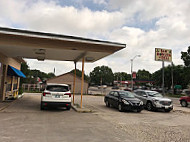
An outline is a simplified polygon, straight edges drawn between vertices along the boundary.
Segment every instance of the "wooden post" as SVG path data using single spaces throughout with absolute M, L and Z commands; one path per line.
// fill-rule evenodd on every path
M 84 77 L 84 58 L 83 56 L 82 63 L 82 75 L 81 88 L 81 109 L 82 107 L 82 101 L 83 91 Z
M 74 62 L 75 66 L 75 71 L 73 83 L 73 104 L 74 106 L 75 93 L 75 88 L 76 76 L 76 62 Z
M 11 79 L 11 93 L 14 98 L 15 98 L 14 89 L 13 90 L 14 86 L 14 76 L 12 76 Z

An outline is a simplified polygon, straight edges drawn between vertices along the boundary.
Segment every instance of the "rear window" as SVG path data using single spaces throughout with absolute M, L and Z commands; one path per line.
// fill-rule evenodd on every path
M 49 85 L 51 86 L 47 86 L 46 89 L 46 90 L 54 92 L 65 92 L 69 91 L 69 90 L 68 86 L 64 86 L 54 85 Z

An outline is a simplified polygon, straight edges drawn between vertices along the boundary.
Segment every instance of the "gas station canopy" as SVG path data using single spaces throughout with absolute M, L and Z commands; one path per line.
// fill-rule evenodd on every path
M 57 34 L 37 32 L 32 31 L 22 30 L 7 28 L 1 28 L 0 26 L 0 51 L 5 55 L 8 57 L 17 58 L 25 58 L 43 60 L 47 59 L 49 60 L 72 61 L 76 62 L 81 61 L 83 57 L 85 58 L 85 62 L 93 62 L 98 60 L 113 53 L 122 49 L 127 45 L 118 43 L 106 41 L 95 40 L 84 38 Z

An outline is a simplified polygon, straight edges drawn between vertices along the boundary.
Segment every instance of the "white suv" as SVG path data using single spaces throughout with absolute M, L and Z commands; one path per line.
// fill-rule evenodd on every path
M 69 89 L 69 86 L 65 84 L 47 84 L 46 88 L 42 94 L 41 97 L 41 110 L 44 110 L 44 108 L 49 106 L 62 107 L 66 107 L 67 110 L 70 110 L 71 106 L 71 93 Z

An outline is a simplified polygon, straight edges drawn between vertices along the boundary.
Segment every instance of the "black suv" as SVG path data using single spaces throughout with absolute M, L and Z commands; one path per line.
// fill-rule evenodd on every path
M 118 108 L 119 111 L 132 111 L 136 110 L 137 112 L 141 112 L 143 109 L 143 102 L 141 101 L 137 98 L 135 98 L 134 93 L 127 91 L 111 91 L 110 93 L 105 96 L 104 101 L 105 102 L 107 107 L 114 106 L 112 107 Z

